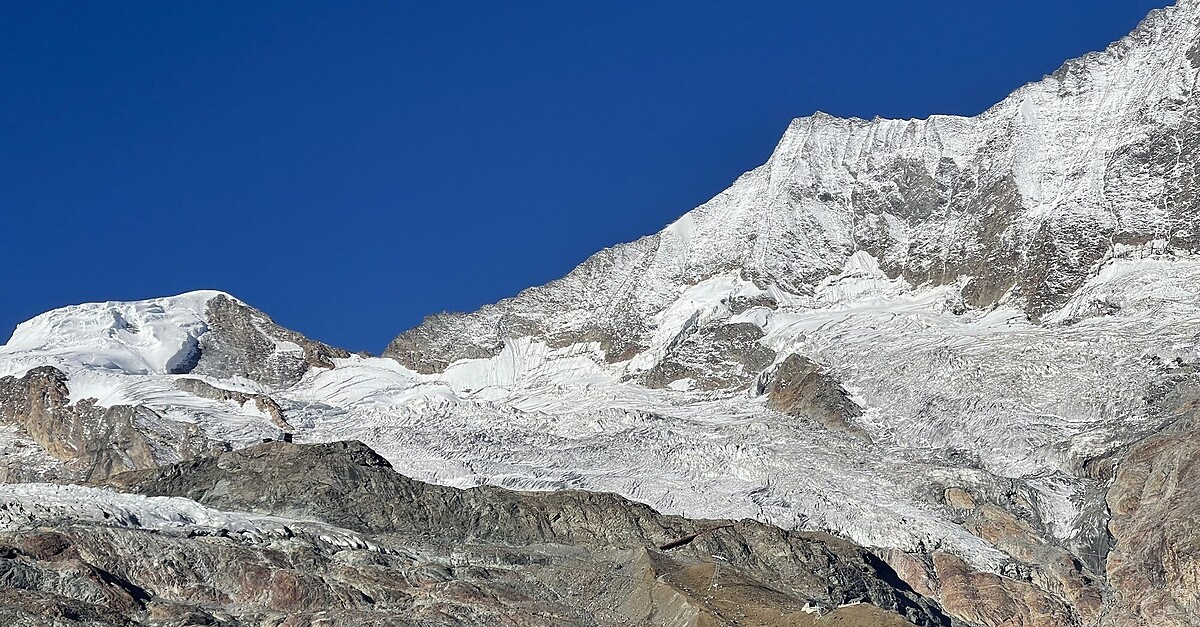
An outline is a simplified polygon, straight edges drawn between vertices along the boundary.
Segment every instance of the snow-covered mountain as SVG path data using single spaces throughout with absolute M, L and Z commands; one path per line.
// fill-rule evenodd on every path
M 1180 0 L 1104 51 L 1076 59 L 975 117 L 936 116 L 923 120 L 845 120 L 819 114 L 792 122 L 768 162 L 655 235 L 599 252 L 564 278 L 472 313 L 435 316 L 395 339 L 381 358 L 351 355 L 277 326 L 267 316 L 224 293 L 198 292 L 144 302 L 81 305 L 54 310 L 21 325 L 0 352 L 0 463 L 8 481 L 85 480 L 240 448 L 286 431 L 302 442 L 361 439 L 409 477 L 460 487 L 488 484 L 526 490 L 580 489 L 615 492 L 667 512 L 694 517 L 753 518 L 780 526 L 833 532 L 878 552 L 907 584 L 970 623 L 991 625 L 1200 624 L 1199 535 L 1186 530 L 1200 498 L 1186 478 L 1197 451 L 1191 442 L 1200 358 L 1200 203 L 1200 110 L 1193 97 L 1200 68 L 1200 0 Z
M 555 344 L 600 340 L 609 360 L 618 361 L 646 347 L 655 328 L 651 318 L 677 301 L 684 288 L 731 271 L 758 286 L 805 298 L 822 279 L 838 273 L 857 250 L 872 255 L 886 274 L 919 285 L 954 285 L 967 306 L 1012 305 L 1038 317 L 1062 305 L 1103 260 L 1131 246 L 1157 245 L 1161 250 L 1187 251 L 1200 244 L 1193 187 L 1197 104 L 1191 98 L 1200 61 L 1194 5 L 1188 3 L 1152 14 L 1133 33 L 1101 52 L 1068 62 L 1050 77 L 1025 86 L 978 117 L 934 116 L 924 120 L 843 120 L 820 113 L 793 121 L 766 164 L 742 176 L 728 189 L 657 234 L 598 253 L 565 278 L 473 314 L 439 317 L 395 340 L 387 354 L 426 372 L 460 359 L 495 354 L 505 337 L 534 336 Z

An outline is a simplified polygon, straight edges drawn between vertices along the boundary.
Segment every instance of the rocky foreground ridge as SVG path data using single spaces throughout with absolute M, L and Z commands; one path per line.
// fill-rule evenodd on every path
M 582 492 L 522 493 L 487 487 L 462 490 L 416 482 L 395 472 L 385 460 L 357 441 L 305 446 L 276 441 L 197 460 L 111 476 L 101 487 L 75 488 L 63 499 L 64 487 L 33 483 L 2 491 L 0 546 L 0 616 L 6 625 L 777 625 L 957 625 L 938 606 L 907 587 L 889 566 L 868 551 L 826 534 L 790 532 L 752 521 L 691 520 L 665 515 L 612 494 Z
M 935 116 L 925 120 L 844 120 L 821 114 L 793 121 L 768 162 L 657 234 L 598 253 L 566 277 L 472 313 L 438 315 L 395 338 L 382 357 L 350 354 L 282 327 L 246 303 L 221 292 L 63 307 L 21 324 L 0 351 L 0 534 L 7 546 L 0 602 L 15 622 L 53 608 L 62 623 L 341 624 L 376 621 L 511 624 L 947 624 L 996 627 L 1200 626 L 1196 475 L 1200 348 L 1200 207 L 1195 185 L 1200 143 L 1200 0 L 1180 0 L 1101 52 L 1085 55 L 975 117 Z M 262 443 L 285 432 L 302 444 Z

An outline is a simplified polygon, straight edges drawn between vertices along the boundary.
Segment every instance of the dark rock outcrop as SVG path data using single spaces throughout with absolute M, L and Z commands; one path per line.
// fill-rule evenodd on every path
M 717 325 L 699 329 L 686 328 L 669 348 L 668 352 L 660 362 L 640 376 L 641 384 L 651 388 L 663 388 L 678 380 L 691 379 L 693 388 L 701 390 L 743 389 L 749 385 L 762 369 L 770 365 L 775 357 L 775 352 L 758 341 L 765 335 L 759 327 L 748 323 Z

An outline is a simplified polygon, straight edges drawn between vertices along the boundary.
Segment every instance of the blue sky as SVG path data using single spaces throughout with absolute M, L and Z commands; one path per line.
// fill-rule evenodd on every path
M 352 349 L 379 352 L 391 337 L 438 310 L 469 310 L 560 276 L 600 248 L 654 232 L 765 160 L 790 119 L 821 110 L 840 116 L 924 117 L 932 113 L 974 114 L 1072 58 L 1125 35 L 1150 10 L 1170 2 L 1093 0 L 757 2 L 647 2 L 3 2 L 0 46 L 0 337 L 36 313 L 70 303 L 148 298 L 202 288 L 226 290 L 309 336 Z

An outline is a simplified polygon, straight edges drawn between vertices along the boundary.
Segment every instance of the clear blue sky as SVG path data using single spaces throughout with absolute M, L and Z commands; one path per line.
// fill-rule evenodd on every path
M 0 341 L 18 322 L 48 309 L 76 302 L 137 299 L 207 288 L 226 290 L 312 337 L 356 350 L 380 351 L 391 337 L 437 310 L 469 310 L 560 276 L 598 249 L 656 231 L 766 159 L 790 119 L 819 110 L 842 116 L 923 117 L 933 113 L 976 114 L 1020 85 L 1123 35 L 1162 1 L 1114 0 L 690 2 L 37 2 L 3 2 L 0 50 Z

